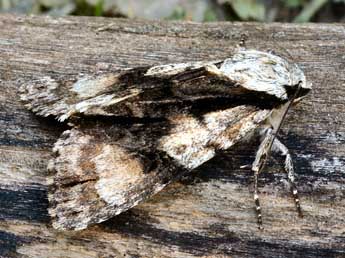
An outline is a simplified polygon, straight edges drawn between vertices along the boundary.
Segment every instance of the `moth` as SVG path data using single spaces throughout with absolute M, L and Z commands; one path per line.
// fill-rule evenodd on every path
M 295 184 L 293 164 L 289 150 L 275 137 L 289 108 L 303 98 L 311 89 L 311 84 L 307 83 L 304 73 L 296 64 L 274 54 L 253 50 L 237 49 L 229 58 L 219 61 L 179 63 L 127 69 L 83 75 L 73 78 L 64 78 L 57 76 L 49 76 L 32 81 L 20 86 L 21 99 L 27 108 L 41 116 L 54 116 L 60 121 L 68 121 L 72 128 L 63 133 L 53 147 L 54 157 L 49 163 L 48 169 L 51 173 L 49 180 L 49 212 L 54 228 L 64 230 L 81 230 L 92 224 L 99 223 L 129 209 L 158 192 L 169 183 L 211 159 L 219 152 L 232 148 L 237 143 L 248 139 L 255 133 L 261 136 L 261 142 L 252 166 L 254 177 L 254 197 L 259 228 L 262 224 L 257 181 L 271 150 L 285 157 L 285 168 L 295 201 L 298 212 L 302 213 Z

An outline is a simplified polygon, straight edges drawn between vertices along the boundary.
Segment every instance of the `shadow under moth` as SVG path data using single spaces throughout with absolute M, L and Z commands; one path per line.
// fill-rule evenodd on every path
M 41 116 L 54 116 L 60 121 L 69 121 L 71 128 L 63 133 L 53 147 L 54 157 L 49 163 L 48 170 L 53 174 L 49 179 L 49 213 L 52 218 L 53 227 L 57 229 L 80 230 L 92 224 L 99 223 L 131 208 L 159 191 L 170 182 L 214 157 L 216 153 L 226 150 L 256 134 L 262 139 L 252 166 L 254 177 L 254 197 L 259 227 L 262 223 L 257 184 L 258 175 L 262 170 L 270 151 L 280 153 L 285 159 L 285 167 L 298 212 L 301 213 L 297 190 L 295 186 L 292 160 L 288 150 L 275 136 L 290 106 L 305 96 L 311 89 L 311 84 L 307 83 L 304 74 L 297 65 L 273 54 L 259 51 L 242 49 L 235 51 L 231 57 L 221 61 L 180 63 L 136 68 L 86 75 L 81 75 L 77 78 L 45 77 L 20 86 L 21 98 L 29 109 Z

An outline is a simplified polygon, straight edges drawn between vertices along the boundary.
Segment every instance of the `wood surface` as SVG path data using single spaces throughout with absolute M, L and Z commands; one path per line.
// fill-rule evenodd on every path
M 345 24 L 305 24 L 209 23 L 203 24 L 160 21 L 151 21 L 82 17 L 55 18 L 36 16 L 29 17 L 1 14 L 0 19 L 0 257 L 345 257 L 345 53 Z M 246 47 L 265 51 L 271 50 L 299 64 L 314 88 L 307 98 L 290 112 L 279 137 L 289 148 L 293 156 L 304 217 L 298 218 L 288 186 L 286 175 L 282 173 L 281 158 L 272 158 L 259 183 L 264 227 L 263 231 L 258 230 L 252 197 L 253 186 L 251 170 L 244 166 L 252 163 L 258 142 L 243 143 L 229 152 L 221 154 L 178 182 L 171 184 L 151 199 L 108 221 L 78 232 L 53 230 L 47 211 L 46 165 L 51 155 L 51 146 L 68 126 L 57 122 L 50 118 L 41 118 L 26 110 L 19 100 L 17 88 L 23 83 L 47 75 L 75 76 L 80 73 L 86 74 L 100 70 L 111 71 L 115 69 L 180 62 L 225 59 L 245 35 Z

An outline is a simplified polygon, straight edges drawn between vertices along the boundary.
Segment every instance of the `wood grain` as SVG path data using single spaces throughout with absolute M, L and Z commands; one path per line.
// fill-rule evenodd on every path
M 54 18 L 0 15 L 0 253 L 1 257 L 345 257 L 345 103 L 345 24 L 304 24 L 210 23 L 206 24 L 79 17 Z M 102 70 L 109 71 L 116 69 L 176 62 L 215 60 L 226 58 L 245 34 L 247 36 L 246 47 L 265 51 L 270 50 L 291 58 L 302 67 L 314 88 L 311 94 L 291 112 L 279 137 L 289 147 L 294 159 L 304 215 L 303 219 L 298 218 L 279 159 L 271 159 L 270 165 L 259 179 L 265 230 L 260 232 L 257 228 L 252 196 L 252 176 L 249 169 L 240 167 L 251 163 L 258 143 L 254 142 L 240 145 L 236 150 L 222 154 L 196 171 L 191 176 L 171 185 L 150 200 L 106 222 L 78 232 L 65 232 L 52 229 L 47 211 L 46 182 L 46 164 L 51 155 L 51 147 L 66 127 L 50 118 L 40 118 L 26 110 L 18 98 L 17 88 L 21 83 L 48 75 L 70 76 Z

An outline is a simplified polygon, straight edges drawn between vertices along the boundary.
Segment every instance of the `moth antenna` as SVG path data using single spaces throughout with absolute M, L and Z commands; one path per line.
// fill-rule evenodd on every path
M 235 52 L 237 51 L 241 51 L 246 50 L 246 40 L 248 39 L 248 35 L 247 35 L 243 33 L 240 35 L 240 39 L 238 43 L 237 45 L 236 43 Z
M 274 35 L 272 38 L 274 43 L 273 44 L 277 46 L 278 46 L 279 50 L 281 50 L 289 59 L 295 63 L 295 59 L 286 48 L 282 47 L 278 42 L 274 40 Z M 275 53 L 276 55 L 278 54 L 276 53 Z M 273 50 L 272 52 L 274 52 Z
M 243 33 L 242 33 L 240 37 L 240 41 L 238 45 L 240 48 L 244 48 L 245 50 L 246 46 L 246 42 L 248 38 L 248 35 L 247 35 Z

